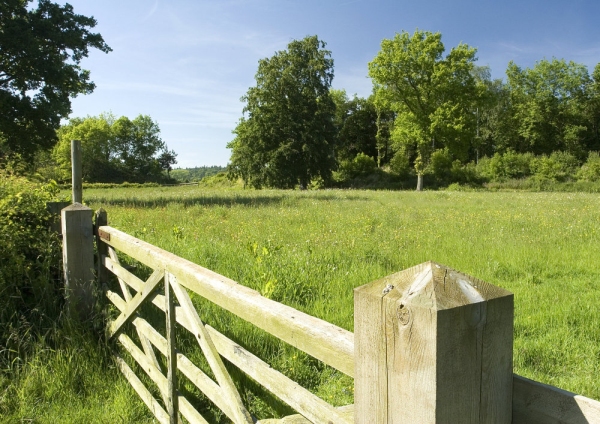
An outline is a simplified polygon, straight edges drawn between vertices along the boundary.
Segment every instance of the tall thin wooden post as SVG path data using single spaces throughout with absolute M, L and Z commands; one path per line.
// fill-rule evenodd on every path
M 505 290 L 433 262 L 428 262 L 355 289 L 355 423 L 443 423 L 480 424 L 511 423 L 512 399 L 513 295 Z
M 62 222 L 64 278 L 68 305 L 70 312 L 75 312 L 80 318 L 85 319 L 92 316 L 94 301 L 94 271 L 93 226 L 91 209 L 79 203 L 75 203 L 61 210 Z
M 94 232 L 96 238 L 97 256 L 97 278 L 99 286 L 102 287 L 108 283 L 109 276 L 109 272 L 104 265 L 103 258 L 108 256 L 108 246 L 102 239 L 99 233 L 99 227 L 108 225 L 107 213 L 102 207 L 96 211 L 95 217 Z
M 165 271 L 164 281 L 165 291 L 166 330 L 166 337 L 168 345 L 167 354 L 167 379 L 168 383 L 167 392 L 167 409 L 170 419 L 170 424 L 178 424 L 178 412 L 179 408 L 177 386 L 177 374 L 176 376 L 177 364 L 175 330 L 176 321 L 174 300 L 172 290 L 170 286 L 170 279 L 175 277 Z
M 82 163 L 81 140 L 71 140 L 71 152 L 72 174 L 72 199 L 73 203 L 82 203 Z

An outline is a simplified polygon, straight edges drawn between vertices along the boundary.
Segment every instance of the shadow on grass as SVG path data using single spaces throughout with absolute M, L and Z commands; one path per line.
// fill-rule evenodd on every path
M 115 206 L 139 208 L 158 208 L 165 207 L 169 205 L 179 204 L 185 207 L 202 206 L 213 207 L 211 206 L 231 207 L 235 206 L 258 207 L 279 204 L 290 206 L 295 205 L 304 200 L 317 201 L 348 201 L 367 200 L 367 197 L 355 195 L 349 195 L 339 196 L 326 194 L 310 195 L 297 194 L 295 195 L 278 195 L 258 195 L 254 196 L 244 195 L 227 196 L 211 195 L 171 197 L 166 197 L 162 196 L 154 198 L 148 198 L 126 197 L 114 198 L 102 196 L 91 196 L 86 199 L 88 202 L 101 205 L 102 207 L 109 206 Z

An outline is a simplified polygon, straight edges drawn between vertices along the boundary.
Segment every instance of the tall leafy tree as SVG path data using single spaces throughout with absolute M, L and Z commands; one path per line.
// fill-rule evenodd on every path
M 329 92 L 334 74 L 330 50 L 325 50 L 325 43 L 313 35 L 300 40 L 295 40 L 289 43 L 287 50 L 276 52 L 273 57 L 260 60 L 255 78 L 256 86 L 250 88 L 242 99 L 245 103 L 244 114 L 234 131 L 235 139 L 227 145 L 232 151 L 229 168 L 230 175 L 242 178 L 246 184 L 256 187 L 268 186 L 280 188 L 292 188 L 298 185 L 307 186 L 313 178 L 318 177 L 329 180 L 334 165 L 333 146 L 335 135 L 334 119 L 335 105 Z
M 398 146 L 398 150 L 408 151 L 414 158 L 414 162 L 418 177 L 417 190 L 423 189 L 423 176 L 433 151 L 447 148 L 456 159 L 466 160 L 475 134 L 475 118 L 473 112 L 473 102 L 476 98 L 476 83 L 472 72 L 474 66 L 476 50 L 465 44 L 461 44 L 454 48 L 444 57 L 445 48 L 441 40 L 441 34 L 416 30 L 413 35 L 403 31 L 392 39 L 384 39 L 381 44 L 381 50 L 369 65 L 369 74 L 373 81 L 375 94 L 379 104 L 389 105 L 396 115 L 392 138 Z
M 111 50 L 100 34 L 88 31 L 96 25 L 94 18 L 75 14 L 71 5 L 60 6 L 48 0 L 39 0 L 37 8 L 28 7 L 30 0 L 3 0 L 0 4 L 0 131 L 10 149 L 27 157 L 32 157 L 36 149 L 52 147 L 56 141 L 56 131 L 62 118 L 66 118 L 71 111 L 70 99 L 76 95 L 89 93 L 95 88 L 88 71 L 80 67 L 81 60 L 88 55 L 90 47 L 107 53 Z
M 566 151 L 581 158 L 587 148 L 586 141 L 590 134 L 589 122 L 586 116 L 585 111 L 591 80 L 586 66 L 563 60 L 565 59 L 540 60 L 531 68 L 522 69 L 510 61 L 507 71 L 507 84 L 514 113 L 514 121 L 521 144 L 521 149 L 536 154 L 549 154 L 555 151 Z

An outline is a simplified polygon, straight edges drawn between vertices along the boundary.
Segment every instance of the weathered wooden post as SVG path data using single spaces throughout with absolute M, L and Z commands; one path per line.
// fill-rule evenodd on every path
M 462 424 L 483 423 L 511 423 L 512 401 L 513 295 L 505 290 L 433 262 L 427 262 L 355 289 L 355 423 L 458 423 Z
M 103 242 L 99 229 L 102 226 L 108 226 L 107 213 L 102 207 L 96 211 L 95 217 L 94 232 L 96 239 L 97 256 L 98 254 L 97 263 L 97 278 L 99 286 L 102 287 L 108 283 L 109 277 L 109 272 L 104 265 L 103 258 L 108 256 L 108 245 Z
M 62 210 L 63 259 L 65 287 L 66 288 L 67 304 L 71 312 L 76 312 L 79 317 L 83 319 L 91 317 L 94 303 L 94 261 L 93 236 L 92 209 L 79 203 L 75 203 Z
M 71 153 L 72 175 L 72 199 L 73 203 L 82 203 L 82 165 L 81 140 L 71 140 Z

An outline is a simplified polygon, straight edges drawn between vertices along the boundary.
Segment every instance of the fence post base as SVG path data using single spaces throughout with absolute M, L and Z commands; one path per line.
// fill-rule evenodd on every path
M 64 276 L 67 304 L 70 313 L 76 315 L 81 319 L 87 319 L 92 317 L 94 304 L 94 286 L 95 282 L 94 269 L 94 257 L 92 209 L 77 202 L 61 210 L 63 243 L 63 258 Z

